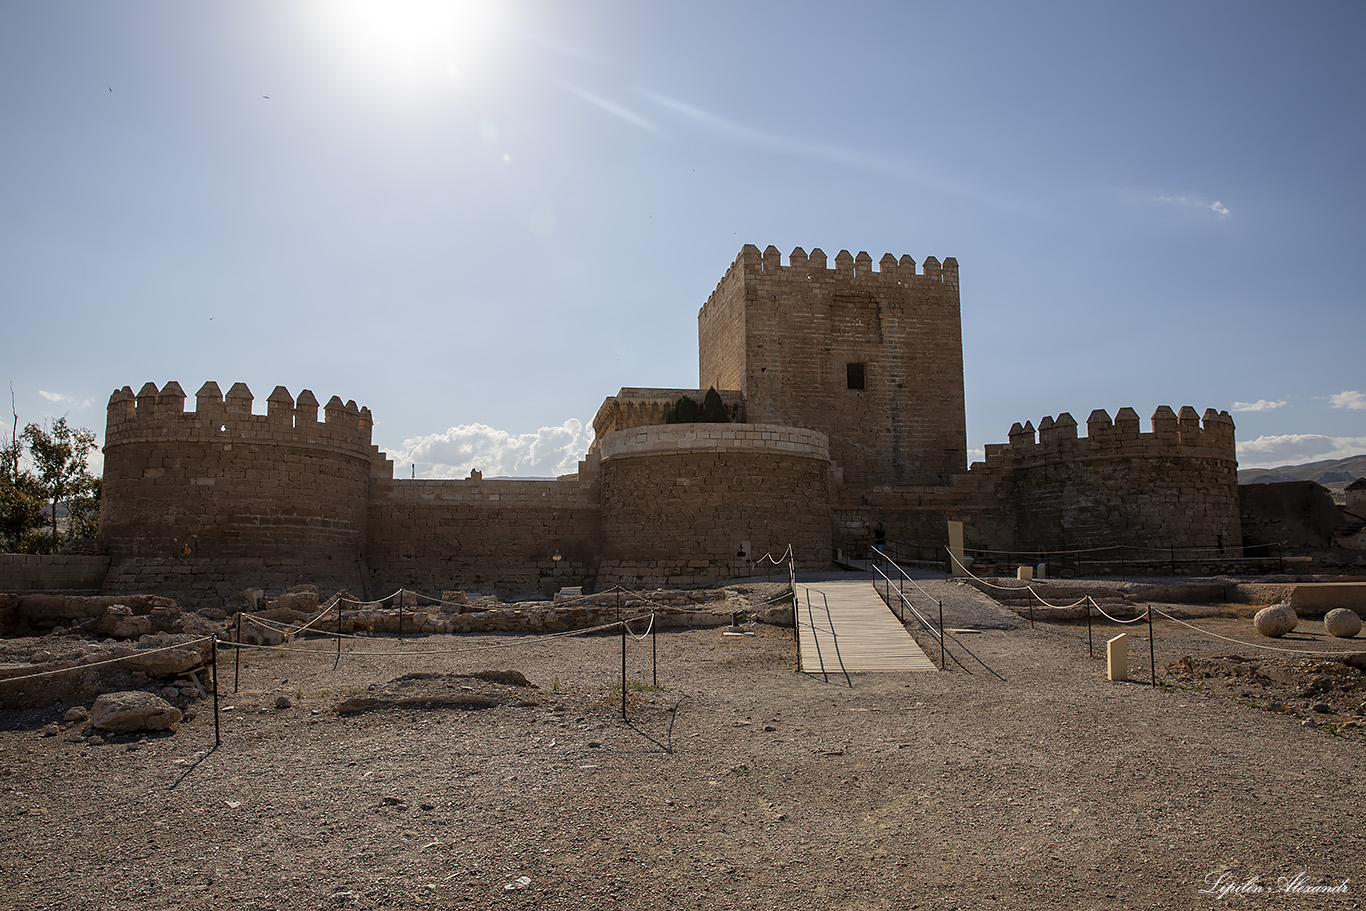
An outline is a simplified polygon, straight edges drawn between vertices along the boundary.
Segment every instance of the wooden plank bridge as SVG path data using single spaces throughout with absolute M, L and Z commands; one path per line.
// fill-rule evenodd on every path
M 931 671 L 937 668 L 877 593 L 870 581 L 830 581 L 815 583 L 798 583 L 796 589 L 796 614 L 802 673 L 825 675 L 875 671 Z

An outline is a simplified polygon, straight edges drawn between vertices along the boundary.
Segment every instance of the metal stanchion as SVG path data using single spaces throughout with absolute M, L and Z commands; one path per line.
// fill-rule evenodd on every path
M 1152 620 L 1152 609 L 1150 604 L 1147 609 L 1147 620 L 1149 632 L 1150 650 L 1150 665 L 1151 685 L 1155 687 L 1157 684 L 1157 679 L 1155 673 L 1155 649 Z
M 942 599 L 937 599 L 939 614 L 940 639 L 941 647 L 941 671 L 945 669 L 945 647 L 945 637 L 943 617 L 943 610 Z
M 1092 636 L 1091 611 L 1090 613 L 1091 601 L 1089 595 L 1086 600 L 1086 615 L 1088 639 L 1088 653 L 1089 657 L 1094 658 L 1094 650 Z
M 621 621 L 621 709 L 623 721 L 627 719 L 626 696 L 626 623 L 624 619 Z
M 220 721 L 217 664 L 216 658 L 218 646 L 218 641 L 216 635 L 211 638 L 211 675 L 213 692 L 215 731 L 215 746 L 221 745 L 221 732 Z
M 239 611 L 236 618 L 234 668 L 234 695 L 238 692 L 240 677 L 240 668 L 241 654 L 242 650 L 240 646 L 241 640 L 241 612 Z
M 652 658 L 652 685 L 658 688 L 657 665 L 657 629 L 655 623 L 655 616 L 652 611 L 651 618 L 651 636 Z

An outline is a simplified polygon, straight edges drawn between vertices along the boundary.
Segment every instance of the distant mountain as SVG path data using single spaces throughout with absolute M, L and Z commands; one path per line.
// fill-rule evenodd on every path
M 1342 502 L 1344 488 L 1357 479 L 1366 476 L 1366 454 L 1341 459 L 1320 461 L 1298 465 L 1269 468 L 1239 469 L 1238 478 L 1240 484 L 1269 483 L 1288 481 L 1315 481 L 1333 492 L 1335 500 Z

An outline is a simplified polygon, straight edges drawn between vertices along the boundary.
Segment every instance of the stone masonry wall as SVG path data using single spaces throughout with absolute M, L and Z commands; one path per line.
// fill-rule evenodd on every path
M 361 588 L 371 454 L 369 412 L 335 397 L 325 407 L 325 421 L 318 421 L 318 401 L 306 389 L 296 402 L 282 386 L 268 398 L 268 414 L 253 415 L 251 390 L 239 382 L 223 397 L 216 383 L 206 383 L 197 395 L 196 410 L 185 411 L 185 394 L 173 381 L 161 389 L 148 382 L 135 397 L 127 386 L 112 395 L 108 407 L 100 537 L 113 562 L 104 586 L 107 592 L 156 591 L 191 602 L 223 596 L 248 585 L 285 586 L 301 581 Z
M 1207 409 L 1203 418 L 1189 405 L 1178 414 L 1162 405 L 1152 415 L 1150 433 L 1141 432 L 1138 416 L 1132 408 L 1121 408 L 1113 422 L 1105 410 L 1095 410 L 1087 420 L 1087 437 L 1078 438 L 1076 421 L 1067 413 L 1040 421 L 1037 441 L 1032 423 L 1012 426 L 1009 444 L 987 445 L 985 464 L 973 465 L 969 475 L 983 475 L 982 491 L 999 503 L 1000 515 L 992 537 L 973 546 L 1007 550 L 1065 549 L 1123 544 L 1151 548 L 1210 547 L 1236 556 L 1241 545 L 1233 419 L 1226 413 Z
M 100 591 L 110 564 L 110 558 L 106 556 L 11 554 L 0 554 L 0 592 L 55 591 Z
M 804 429 L 766 425 L 686 424 L 632 429 L 609 435 L 601 445 L 603 561 L 598 574 L 598 588 L 612 584 L 687 584 L 749 574 L 753 561 L 766 553 L 779 557 L 790 544 L 799 568 L 825 567 L 830 561 L 830 491 L 828 445 L 825 435 Z
M 928 258 L 920 274 L 911 258 L 885 255 L 874 272 L 871 256 L 840 251 L 830 269 L 823 251 L 794 248 L 785 267 L 777 250 L 746 245 L 699 313 L 700 385 L 743 391 L 748 421 L 812 428 L 828 435 L 837 474 L 848 486 L 947 484 L 952 476 L 965 470 L 966 440 L 957 260 Z
M 988 444 L 985 459 L 946 486 L 910 486 L 894 488 L 846 488 L 837 493 L 833 514 L 835 547 L 851 557 L 865 555 L 873 541 L 873 525 L 882 522 L 888 541 L 903 546 L 905 558 L 940 561 L 947 543 L 946 522 L 963 521 L 968 550 L 1035 551 L 1130 545 L 1159 552 L 1170 547 L 1220 548 L 1229 556 L 1238 556 L 1242 541 L 1232 420 L 1226 412 L 1205 411 L 1204 420 L 1188 405 L 1177 414 L 1164 405 L 1153 414 L 1151 434 L 1140 432 L 1138 415 L 1130 408 L 1121 409 L 1113 422 L 1103 409 L 1088 418 L 1088 437 L 1078 437 L 1076 421 L 1067 413 L 1042 419 L 1037 441 L 1032 423 L 1012 426 L 1009 444 Z
M 370 493 L 367 553 L 374 596 L 382 596 L 401 586 L 432 594 L 445 590 L 462 590 L 503 595 L 552 594 L 562 586 L 587 584 L 596 570 L 600 533 L 596 486 L 570 478 L 558 481 L 488 480 L 477 477 L 465 480 L 375 480 Z

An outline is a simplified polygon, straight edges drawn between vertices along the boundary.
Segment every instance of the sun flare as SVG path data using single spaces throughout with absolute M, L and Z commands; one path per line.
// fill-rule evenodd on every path
M 404 79 L 461 75 L 477 62 L 493 38 L 495 19 L 495 4 L 486 0 L 332 0 L 319 8 L 319 13 L 344 49 L 359 63 L 379 74 Z

